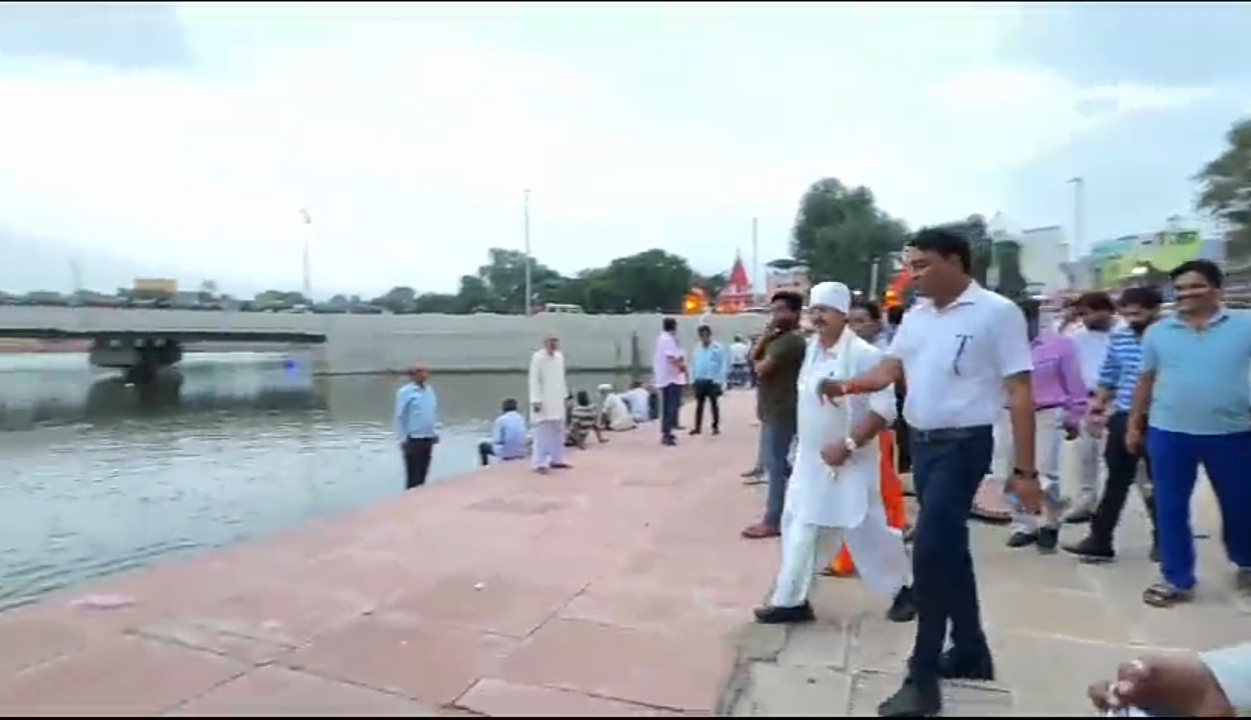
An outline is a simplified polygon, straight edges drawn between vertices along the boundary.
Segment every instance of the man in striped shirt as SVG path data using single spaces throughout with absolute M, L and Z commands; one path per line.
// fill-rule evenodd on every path
M 1145 332 L 1159 316 L 1162 300 L 1161 292 L 1151 287 L 1131 287 L 1122 292 L 1117 307 L 1127 326 L 1112 331 L 1108 351 L 1100 372 L 1098 386 L 1090 413 L 1090 423 L 1106 430 L 1107 436 L 1104 455 L 1108 473 L 1103 494 L 1092 517 L 1089 534 L 1078 543 L 1064 545 L 1065 550 L 1089 561 L 1109 561 L 1114 559 L 1113 535 L 1138 472 L 1140 462 L 1148 462 L 1146 456 L 1132 451 L 1126 443 L 1130 412 L 1142 362 L 1142 339 Z M 1157 558 L 1153 493 L 1149 481 L 1140 487 L 1153 525 L 1152 560 Z

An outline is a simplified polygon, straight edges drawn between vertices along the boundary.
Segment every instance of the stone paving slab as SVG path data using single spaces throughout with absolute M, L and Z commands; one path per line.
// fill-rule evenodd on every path
M 1110 676 L 1118 664 L 1141 654 L 1202 650 L 1251 640 L 1251 606 L 1232 589 L 1232 572 L 1219 541 L 1219 514 L 1206 483 L 1201 483 L 1194 514 L 1199 558 L 1201 583 L 1195 603 L 1165 610 L 1146 607 L 1139 598 L 1143 589 L 1156 579 L 1155 566 L 1149 561 L 1150 529 L 1137 497 L 1132 497 L 1118 536 L 1118 562 L 1106 565 L 1083 564 L 1063 553 L 1044 557 L 1032 549 L 1006 549 L 1007 528 L 974 523 L 971 527 L 984 621 L 996 659 L 998 678 L 996 683 L 952 683 L 944 688 L 947 716 L 1092 716 L 1084 688 L 1093 680 Z M 915 624 L 891 624 L 884 619 L 884 608 L 871 599 L 856 579 L 819 578 L 812 599 L 819 621 L 792 629 L 745 625 L 739 637 L 741 662 L 721 709 L 727 715 L 761 717 L 876 716 L 876 706 L 898 687 L 912 642 Z M 1068 526 L 1062 540 L 1077 540 L 1085 533 L 1085 526 Z
M 348 518 L 313 522 L 290 533 L 184 562 L 111 578 L 0 615 L 0 715 L 647 716 L 712 714 L 735 664 L 736 633 L 774 575 L 776 542 L 743 543 L 737 532 L 761 513 L 762 490 L 743 487 L 736 473 L 750 464 L 757 445 L 751 393 L 731 393 L 723 404 L 723 435 L 680 439 L 679 449 L 661 448 L 655 425 L 611 436 L 610 443 L 572 454 L 573 470 L 538 477 L 522 464 L 507 464 L 417 491 Z

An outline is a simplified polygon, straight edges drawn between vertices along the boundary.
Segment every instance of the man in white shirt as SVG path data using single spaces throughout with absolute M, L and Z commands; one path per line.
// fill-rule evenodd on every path
M 749 356 L 750 348 L 741 336 L 736 335 L 729 346 L 730 372 L 728 386 L 733 387 L 746 385 L 748 381 L 749 369 Z
M 598 386 L 598 390 L 601 397 L 601 407 L 600 412 L 602 425 L 605 429 L 616 432 L 634 429 L 636 425 L 634 418 L 622 397 L 613 391 L 611 384 L 604 383 Z
M 536 472 L 545 473 L 550 469 L 566 469 L 572 467 L 564 460 L 566 414 L 565 401 L 569 393 L 566 378 L 564 359 L 556 335 L 548 335 L 544 341 L 544 347 L 533 353 L 529 369 L 529 379 L 530 418 L 533 435 L 532 452 L 532 466 Z
M 651 392 L 642 382 L 633 381 L 629 390 L 622 394 L 622 398 L 628 407 L 632 416 L 636 423 L 644 423 L 651 420 L 650 406 Z
M 905 315 L 882 365 L 848 382 L 823 382 L 823 392 L 831 398 L 879 391 L 907 376 L 908 391 L 903 412 L 912 428 L 914 479 L 920 506 L 913 546 L 913 571 L 918 613 L 917 632 L 904 686 L 877 708 L 883 717 L 937 716 L 942 711 L 941 678 L 993 680 L 994 664 L 982 626 L 967 525 L 974 496 L 990 464 L 993 447 L 993 426 L 1006 400 L 1012 416 L 1015 460 L 1009 487 L 1023 510 L 1038 513 L 1043 495 L 1035 465 L 1034 408 L 1031 386 L 1032 361 L 1025 318 L 1017 304 L 978 285 L 971 277 L 971 248 L 965 236 L 955 229 L 933 228 L 919 231 L 909 243 L 909 267 L 915 283 L 926 299 Z M 949 628 L 953 647 L 943 652 Z
M 1077 348 L 1083 381 L 1092 398 L 1099 385 L 1099 374 L 1108 352 L 1111 333 L 1116 320 L 1116 306 L 1106 292 L 1088 292 L 1080 296 L 1074 303 L 1079 321 L 1070 335 Z M 1065 523 L 1084 523 L 1090 521 L 1099 497 L 1100 456 L 1102 443 L 1099 430 L 1084 422 L 1077 443 L 1079 464 L 1078 477 L 1078 494 L 1071 502 L 1069 510 L 1064 519 Z
M 896 414 L 894 389 L 890 385 L 870 395 L 826 402 L 817 390 L 825 379 L 847 379 L 874 369 L 881 361 L 883 352 L 859 337 L 847 326 L 852 294 L 843 283 L 825 282 L 812 287 L 809 308 L 817 334 L 808 344 L 798 380 L 797 449 L 786 498 L 782 526 L 782 565 L 770 603 L 754 611 L 757 622 L 768 624 L 807 622 L 815 619 L 808 597 L 815 569 L 829 565 L 828 553 L 838 550 L 844 541 L 854 557 L 858 573 L 875 596 L 892 603 L 887 618 L 904 623 L 914 618 L 910 563 L 901 534 L 888 526 L 880 489 L 879 434 L 888 429 Z
M 679 411 L 686 382 L 686 355 L 676 336 L 677 320 L 670 317 L 662 320 L 662 330 L 657 339 L 653 362 L 653 372 L 656 388 L 660 395 L 661 434 L 662 444 L 666 446 L 676 446 L 676 438 L 673 432 L 679 424 Z

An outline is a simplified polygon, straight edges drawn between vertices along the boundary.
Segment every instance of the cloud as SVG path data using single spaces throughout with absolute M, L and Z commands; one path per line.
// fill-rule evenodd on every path
M 531 188 L 534 250 L 541 260 L 568 272 L 653 246 L 681 253 L 706 272 L 725 269 L 738 246 L 746 252 L 751 216 L 761 218 L 761 261 L 781 253 L 800 193 L 825 174 L 872 186 L 885 208 L 919 224 L 1002 206 L 1005 172 L 1127 114 L 1188 103 L 1200 90 L 1171 91 L 1139 86 L 1079 87 L 1045 68 L 1000 64 L 995 47 L 1019 19 L 1019 7 L 1004 4 L 590 3 L 484 4 L 202 4 L 183 7 L 181 22 L 201 64 L 196 69 L 129 72 L 80 63 L 0 58 L 0 106 L 6 107 L 6 130 L 0 137 L 0 215 L 22 230 L 63 237 L 163 266 L 190 284 L 211 276 L 223 284 L 299 286 L 301 243 L 311 238 L 314 289 L 375 292 L 395 284 L 447 290 L 484 260 L 487 247 L 522 245 L 522 188 Z M 298 222 L 301 206 L 315 218 L 310 232 Z

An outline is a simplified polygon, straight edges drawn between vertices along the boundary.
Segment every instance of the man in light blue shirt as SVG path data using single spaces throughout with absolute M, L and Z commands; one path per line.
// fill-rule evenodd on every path
M 434 445 L 438 444 L 438 406 L 436 393 L 428 383 L 428 370 L 421 366 L 414 366 L 410 371 L 410 381 L 400 388 L 396 395 L 395 424 L 397 439 L 400 444 L 404 460 L 406 479 L 406 489 L 412 489 L 424 485 L 428 476 Z
M 527 456 L 528 444 L 526 421 L 518 411 L 517 399 L 509 398 L 503 401 L 500 414 L 494 422 L 490 440 L 482 442 L 479 446 L 480 461 L 483 466 L 488 465 L 491 456 L 503 461 L 521 459 Z
M 711 405 L 711 431 L 713 435 L 719 434 L 719 399 L 725 387 L 730 367 L 730 358 L 725 348 L 718 342 L 713 341 L 711 327 L 702 324 L 698 329 L 699 343 L 694 352 L 691 377 L 696 402 L 694 426 L 690 435 L 701 435 L 705 404 Z
M 1145 441 L 1152 464 L 1163 580 L 1147 589 L 1142 598 L 1150 605 L 1164 607 L 1192 599 L 1195 583 L 1195 555 L 1189 509 L 1200 463 L 1205 469 L 1221 510 L 1224 544 L 1228 558 L 1238 567 L 1237 584 L 1243 592 L 1251 592 L 1251 487 L 1245 475 L 1251 464 L 1251 316 L 1227 311 L 1221 304 L 1222 271 L 1209 260 L 1193 260 L 1180 265 L 1170 274 L 1177 296 L 1177 314 L 1155 324 L 1144 336 L 1142 370 L 1134 398 L 1127 444 L 1135 448 Z

